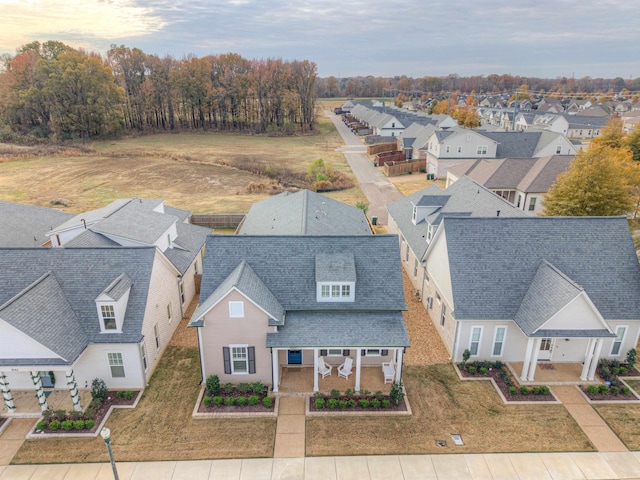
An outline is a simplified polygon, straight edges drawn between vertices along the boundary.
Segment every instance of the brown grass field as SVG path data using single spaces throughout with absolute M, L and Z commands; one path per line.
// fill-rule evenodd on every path
M 143 198 L 165 198 L 168 205 L 190 210 L 194 213 L 246 213 L 252 204 L 269 195 L 247 193 L 246 188 L 251 182 L 269 184 L 271 180 L 224 164 L 241 164 L 246 161 L 275 166 L 284 165 L 297 172 L 306 172 L 309 163 L 319 158 L 353 178 L 344 156 L 334 150 L 343 143 L 329 120 L 320 114 L 316 134 L 287 137 L 276 137 L 219 133 L 195 133 L 161 134 L 92 143 L 82 146 L 83 151 L 70 148 L 54 153 L 36 154 L 44 149 L 0 145 L 0 200 L 17 202 L 48 207 L 55 198 L 69 200 L 69 206 L 63 210 L 74 213 L 101 207 L 118 198 L 138 197 Z M 367 201 L 358 186 L 347 190 L 329 193 L 328 196 L 352 205 L 359 201 Z

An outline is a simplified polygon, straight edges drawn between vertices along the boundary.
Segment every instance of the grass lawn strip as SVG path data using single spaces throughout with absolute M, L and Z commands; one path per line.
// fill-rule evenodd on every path
M 274 448 L 276 420 L 270 418 L 195 420 L 190 417 L 199 392 L 201 379 L 199 357 L 197 348 L 168 346 L 135 410 L 118 409 L 112 413 L 106 424 L 111 430 L 113 451 L 118 461 L 148 461 L 272 457 Z M 25 441 L 13 460 L 13 464 L 52 463 L 79 463 L 108 462 L 108 457 L 102 437 L 88 439 L 60 438 Z
M 375 455 L 460 453 L 594 451 L 593 446 L 563 405 L 504 405 L 489 382 L 459 380 L 451 364 L 424 367 L 406 366 L 403 373 L 404 383 L 413 414 L 409 417 L 371 416 L 355 417 L 343 416 L 306 418 L 306 455 L 311 456 L 342 455 Z M 461 434 L 464 446 L 453 446 L 451 434 Z M 436 440 L 447 440 L 447 447 L 437 447 Z
M 640 450 L 640 403 L 636 402 L 632 404 L 615 402 L 605 403 L 596 402 L 591 405 L 626 446 L 631 450 Z M 625 379 L 625 382 L 636 392 L 640 391 L 640 379 Z

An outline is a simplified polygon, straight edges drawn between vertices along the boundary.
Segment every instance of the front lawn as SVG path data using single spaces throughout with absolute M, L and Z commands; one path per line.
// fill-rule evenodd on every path
M 272 457 L 274 448 L 276 419 L 272 418 L 195 420 L 190 417 L 199 393 L 200 367 L 197 348 L 168 346 L 142 398 L 135 410 L 115 410 L 105 425 L 111 429 L 112 447 L 117 461 L 149 461 L 227 458 Z M 102 439 L 99 435 L 96 439 L 59 438 L 27 440 L 13 459 L 14 464 L 44 463 L 108 462 L 108 454 Z
M 640 404 L 591 404 L 597 412 L 630 450 L 640 450 Z M 625 380 L 635 392 L 640 392 L 640 381 L 636 380 Z
M 451 365 L 407 366 L 403 372 L 405 386 L 413 415 L 409 417 L 309 417 L 306 422 L 306 454 L 310 456 L 339 455 L 466 453 L 592 451 L 593 447 L 563 405 L 504 405 L 490 383 L 486 381 L 460 381 Z M 453 446 L 451 434 L 461 434 L 465 446 Z M 436 445 L 437 440 L 447 441 L 446 448 Z

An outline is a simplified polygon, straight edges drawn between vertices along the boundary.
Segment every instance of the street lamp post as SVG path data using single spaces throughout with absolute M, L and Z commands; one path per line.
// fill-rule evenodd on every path
M 114 480 L 119 480 L 119 477 L 117 471 L 113 454 L 111 447 L 110 438 L 110 429 L 105 427 L 101 431 L 101 435 L 107 447 L 114 476 Z

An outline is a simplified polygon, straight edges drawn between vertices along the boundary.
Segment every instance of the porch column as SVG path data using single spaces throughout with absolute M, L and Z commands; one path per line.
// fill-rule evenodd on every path
M 526 381 L 531 359 L 531 355 L 533 350 L 534 338 L 528 338 L 528 340 L 525 352 L 522 371 L 520 379 L 523 381 Z
M 313 391 L 315 392 L 319 391 L 318 378 L 318 356 L 319 352 L 317 348 L 315 348 L 314 350 L 313 348 L 314 356 L 314 384 Z
M 11 392 L 9 388 L 9 384 L 6 379 L 4 372 L 0 372 L 0 388 L 1 388 L 5 404 L 9 413 L 13 413 L 16 409 L 13 398 Z
M 593 382 L 595 373 L 598 363 L 604 341 L 604 338 L 597 338 L 595 342 L 595 352 L 591 364 L 588 374 L 588 380 Z
M 49 408 L 47 402 L 46 397 L 43 390 L 41 379 L 37 371 L 31 371 L 30 373 L 33 384 L 36 390 L 36 395 L 38 399 L 38 402 L 42 411 L 48 410 Z
M 65 371 L 66 375 L 67 386 L 69 389 L 71 396 L 72 402 L 74 406 L 74 410 L 79 412 L 82 411 L 78 390 L 77 384 L 75 379 L 75 375 L 73 369 L 69 369 Z
M 542 338 L 536 338 L 534 342 L 531 363 L 529 369 L 528 381 L 533 381 L 535 376 L 535 372 L 537 364 L 541 343 Z
M 396 373 L 396 377 L 395 381 L 400 383 L 401 379 L 402 372 L 403 358 L 403 348 L 398 348 L 397 351 Z
M 588 374 L 593 357 L 595 342 L 596 339 L 592 338 L 588 339 L 588 344 L 586 352 L 585 359 L 582 370 L 580 378 L 583 381 L 587 381 Z
M 355 387 L 355 391 L 358 392 L 360 391 L 361 369 L 361 350 L 360 348 L 356 348 L 356 366 Z
M 272 349 L 272 370 L 273 382 L 272 389 L 273 393 L 278 392 L 279 378 L 279 374 L 278 355 L 279 351 L 276 349 Z

